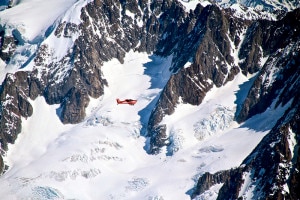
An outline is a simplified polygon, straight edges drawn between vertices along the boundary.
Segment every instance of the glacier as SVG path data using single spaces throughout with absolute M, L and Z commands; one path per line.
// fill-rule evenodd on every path
M 239 125 L 234 119 L 235 114 L 246 95 L 243 91 L 249 91 L 251 81 L 257 74 L 247 75 L 240 73 L 231 81 L 221 87 L 213 87 L 206 95 L 202 103 L 198 106 L 182 103 L 177 103 L 174 114 L 165 116 L 160 124 L 167 124 L 166 132 L 171 144 L 166 147 L 157 155 L 148 154 L 149 142 L 147 135 L 147 123 L 151 113 L 162 91 L 172 74 L 169 69 L 172 65 L 172 56 L 162 57 L 147 53 L 140 53 L 132 50 L 127 52 L 122 63 L 117 59 L 112 59 L 104 63 L 101 69 L 107 84 L 104 89 L 104 94 L 98 98 L 90 98 L 90 102 L 86 110 L 86 116 L 83 121 L 77 124 L 63 124 L 59 118 L 60 104 L 48 105 L 42 96 L 30 101 L 33 108 L 33 116 L 22 119 L 22 130 L 14 144 L 9 144 L 8 149 L 4 156 L 4 161 L 8 168 L 0 178 L 0 197 L 5 200 L 34 199 L 76 199 L 84 200 L 105 199 L 109 200 L 134 199 L 162 200 L 175 199 L 189 199 L 199 177 L 207 172 L 212 173 L 237 168 L 266 135 L 291 104 L 275 106 L 275 102 L 264 112 L 254 116 Z M 56 51 L 52 57 L 58 60 L 64 56 L 78 35 L 58 42 L 53 35 L 47 35 L 48 28 L 57 24 L 64 19 L 74 23 L 79 23 L 79 10 L 90 1 L 76 0 L 60 1 L 22 0 L 12 8 L 0 12 L 1 23 L 6 23 L 12 30 L 17 27 L 26 40 L 24 46 L 18 47 L 14 65 L 8 66 L 1 62 L 1 81 L 8 72 L 32 70 L 32 64 L 24 66 L 24 62 L 30 59 L 43 41 Z M 222 184 L 215 184 L 209 189 L 194 199 L 216 199 Z M 251 181 L 248 174 L 244 174 L 246 181 L 239 195 L 248 198 L 253 197 Z M 139 101 L 134 106 L 117 105 L 116 98 L 135 98 Z M 197 1 L 181 1 L 188 11 L 195 8 Z M 203 6 L 209 5 L 208 1 L 202 1 Z M 266 77 L 272 81 L 272 75 Z M 38 20 L 31 20 L 38 15 Z M 235 5 L 233 9 L 241 9 Z M 64 75 L 66 69 L 61 69 Z M 273 119 L 268 118 L 271 114 Z
M 97 99 L 93 99 L 88 107 L 86 119 L 82 123 L 75 125 L 63 125 L 57 116 L 58 105 L 48 106 L 42 96 L 33 102 L 34 112 L 32 117 L 23 120 L 24 127 L 15 144 L 10 146 L 4 161 L 10 167 L 0 179 L 1 190 L 0 195 L 6 199 L 137 199 L 190 199 L 188 192 L 195 184 L 194 180 L 203 173 L 208 171 L 212 173 L 221 170 L 237 167 L 266 134 L 268 130 L 262 131 L 251 129 L 251 123 L 263 122 L 266 117 L 262 115 L 245 122 L 247 126 L 239 125 L 232 121 L 232 113 L 217 132 L 200 140 L 195 136 L 197 131 L 193 130 L 193 125 L 205 117 L 214 116 L 229 107 L 234 109 L 233 104 L 239 85 L 246 81 L 247 77 L 237 77 L 234 83 L 223 86 L 226 88 L 215 88 L 209 92 L 204 103 L 197 107 L 184 104 L 178 106 L 174 114 L 165 118 L 168 122 L 170 135 L 175 131 L 178 136 L 183 132 L 179 138 L 179 147 L 170 157 L 165 151 L 156 156 L 147 154 L 144 149 L 147 144 L 147 139 L 142 133 L 142 119 L 148 116 L 143 110 L 153 104 L 166 82 L 151 82 L 156 79 L 157 73 L 167 78 L 170 74 L 163 66 L 170 66 L 170 59 L 155 58 L 151 60 L 148 54 L 129 52 L 123 65 L 117 59 L 104 63 L 103 72 L 109 86 L 105 90 L 105 95 Z M 139 100 L 135 106 L 123 105 L 117 105 L 114 98 L 121 97 L 135 97 Z M 211 126 L 220 127 L 218 120 L 214 120 L 206 127 L 201 126 L 201 130 L 211 133 Z M 146 73 L 145 65 L 156 74 Z M 225 94 L 226 98 L 220 99 Z

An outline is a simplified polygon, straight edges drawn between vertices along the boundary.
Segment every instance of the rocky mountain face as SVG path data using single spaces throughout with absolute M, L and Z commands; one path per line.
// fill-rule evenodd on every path
M 176 73 L 171 77 L 163 91 L 155 109 L 151 115 L 148 126 L 148 132 L 152 134 L 151 139 L 151 146 L 149 151 L 152 153 L 158 153 L 160 148 L 168 143 L 165 136 L 164 129 L 164 125 L 160 123 L 164 115 L 168 115 L 172 114 L 180 97 L 184 103 L 188 103 L 194 105 L 200 105 L 206 94 L 214 85 L 220 87 L 233 79 L 236 74 L 240 72 L 240 69 L 235 61 L 233 55 L 238 47 L 241 35 L 249 22 L 236 18 L 230 18 L 230 11 L 224 12 L 214 5 L 203 7 L 199 5 L 195 10 L 188 15 L 188 21 L 180 27 L 185 28 L 186 35 L 178 40 L 181 45 L 175 44 L 171 47 L 168 47 L 168 52 L 164 49 L 163 55 L 174 53 L 174 64 L 171 69 Z M 183 64 L 192 59 L 191 65 L 186 68 L 182 68 Z M 254 66 L 249 66 L 249 70 L 255 71 Z M 171 44 L 163 40 L 162 43 Z M 177 46 L 180 46 L 179 50 Z
M 0 141 L 2 150 L 7 150 L 8 143 L 14 143 L 22 127 L 22 118 L 29 118 L 34 113 L 30 101 L 42 95 L 49 104 L 60 104 L 58 115 L 63 123 L 78 123 L 85 118 L 85 108 L 89 105 L 90 97 L 97 98 L 103 95 L 106 82 L 102 75 L 101 68 L 104 62 L 116 57 L 122 64 L 125 54 L 130 50 L 151 53 L 162 56 L 172 56 L 173 60 L 170 69 L 174 73 L 163 90 L 149 119 L 145 136 L 150 138 L 150 148 L 146 150 L 152 154 L 156 154 L 172 143 L 166 131 L 166 125 L 161 123 L 164 116 L 172 114 L 180 101 L 194 105 L 200 105 L 208 91 L 213 87 L 220 87 L 233 80 L 237 74 L 255 74 L 253 83 L 236 113 L 236 121 L 243 122 L 253 116 L 263 112 L 271 106 L 290 105 L 285 113 L 252 153 L 244 161 L 238 168 L 211 174 L 207 173 L 200 177 L 197 185 L 193 191 L 192 197 L 195 197 L 216 184 L 223 184 L 218 199 L 233 199 L 244 198 L 240 193 L 246 174 L 250 174 L 251 184 L 247 186 L 253 190 L 259 199 L 296 199 L 300 197 L 299 175 L 300 159 L 298 152 L 300 115 L 299 111 L 300 71 L 300 9 L 296 9 L 292 12 L 285 14 L 281 20 L 273 21 L 264 19 L 258 20 L 251 20 L 235 16 L 230 8 L 224 9 L 212 4 L 205 7 L 199 4 L 194 11 L 187 12 L 179 2 L 171 0 L 157 0 L 149 2 L 145 0 L 94 0 L 81 10 L 82 23 L 78 24 L 62 21 L 48 30 L 47 37 L 55 37 L 57 41 L 76 36 L 74 43 L 63 57 L 59 59 L 46 40 L 40 43 L 36 53 L 27 62 L 33 66 L 31 71 L 21 71 L 7 74 L 0 88 Z M 18 45 L 24 42 L 17 29 L 11 34 L 5 33 L 5 27 L 0 27 L 0 57 L 4 62 L 9 63 Z M 5 168 L 1 157 L 0 168 Z
M 285 18 L 279 21 L 266 23 L 265 21 L 258 21 L 248 27 L 251 32 L 251 37 L 246 37 L 244 44 L 248 47 L 252 44 L 261 46 L 264 56 L 268 55 L 268 59 L 259 71 L 252 86 L 249 91 L 240 111 L 237 115 L 236 119 L 241 122 L 249 118 L 270 108 L 272 103 L 276 107 L 290 103 L 290 107 L 272 129 L 270 132 L 244 161 L 240 167 L 232 170 L 236 173 L 219 172 L 208 177 L 227 177 L 217 181 L 224 183 L 218 195 L 218 199 L 243 199 L 244 197 L 241 193 L 242 188 L 246 181 L 245 177 L 250 175 L 251 183 L 247 187 L 248 190 L 253 189 L 254 199 L 298 199 L 300 194 L 299 189 L 299 150 L 298 146 L 299 140 L 299 89 L 299 75 L 300 71 L 299 64 L 299 24 L 295 23 L 300 19 L 300 10 L 298 9 L 293 12 L 288 14 Z M 194 195 L 201 193 L 203 179 L 207 179 L 208 174 L 199 179 L 198 185 Z M 292 29 L 287 29 L 285 25 L 287 25 Z M 216 183 L 208 180 L 212 184 Z M 255 25 L 255 29 L 251 28 Z
M 274 104 L 275 108 L 290 103 L 290 107 L 266 137 L 246 160 L 242 167 L 231 171 L 219 172 L 213 175 L 206 174 L 201 177 L 192 196 L 196 196 L 213 185 L 219 183 L 224 183 L 217 199 L 233 199 L 242 198 L 239 193 L 244 182 L 244 173 L 251 173 L 252 186 L 257 190 L 255 198 L 270 199 L 296 199 L 300 197 L 297 191 L 299 184 L 297 180 L 299 168 L 299 161 L 297 142 L 291 143 L 292 138 L 298 138 L 299 126 L 299 66 L 299 9 L 287 14 L 282 20 L 276 21 L 259 20 L 251 21 L 230 17 L 230 10 L 221 10 L 217 7 L 209 6 L 201 9 L 197 8 L 200 23 L 193 27 L 199 27 L 201 22 L 201 35 L 197 37 L 201 42 L 190 42 L 197 47 L 186 46 L 189 42 L 184 42 L 186 49 L 192 50 L 197 49 L 194 53 L 193 61 L 190 67 L 176 69 L 177 73 L 172 76 L 163 91 L 155 109 L 151 115 L 148 126 L 148 133 L 151 139 L 149 153 L 159 153 L 162 147 L 171 145 L 171 141 L 166 133 L 166 125 L 160 123 L 165 115 L 172 114 L 180 99 L 185 103 L 199 105 L 207 92 L 214 84 L 217 88 L 232 80 L 237 73 L 250 74 L 257 73 L 254 82 L 236 115 L 236 121 L 242 122 L 255 115 L 263 112 Z M 238 61 L 234 58 L 234 54 L 238 56 Z M 266 184 L 266 177 L 270 183 Z M 192 38 L 190 35 L 184 38 Z M 262 168 L 265 174 L 262 175 Z M 183 48 L 181 52 L 185 53 Z

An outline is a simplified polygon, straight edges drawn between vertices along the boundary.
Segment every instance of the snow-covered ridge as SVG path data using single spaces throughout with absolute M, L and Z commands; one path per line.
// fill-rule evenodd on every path
M 81 7 L 85 6 L 85 5 L 92 0 L 87 1 L 83 0 L 68 0 L 64 1 L 58 0 L 47 1 L 39 0 L 20 0 L 17 5 L 14 5 L 11 9 L 6 9 L 0 12 L 0 24 L 8 24 L 5 26 L 11 27 L 10 29 L 6 29 L 6 31 L 17 29 L 22 35 L 23 39 L 31 43 L 45 34 L 47 29 L 54 24 L 55 21 L 60 19 L 67 20 L 73 22 L 78 22 L 80 15 L 73 12 L 80 12 Z
M 256 9 L 257 10 L 272 12 L 277 11 L 291 11 L 295 9 L 296 8 L 300 7 L 300 5 L 299 1 L 295 0 L 214 0 L 216 3 L 224 7 L 229 7 L 234 4 L 240 4 L 246 7 L 251 7 Z
M 52 1 L 30 0 L 21 0 L 10 9 L 6 9 L 0 12 L 0 23 L 5 29 L 5 35 L 8 36 L 12 35 L 22 42 L 15 50 L 13 59 L 8 63 L 0 63 L 1 69 L 0 80 L 2 83 L 7 73 L 13 73 L 19 70 L 29 71 L 33 69 L 34 63 L 32 59 L 41 45 L 46 45 L 48 49 L 47 50 L 49 54 L 47 57 L 48 63 L 44 63 L 44 65 L 61 60 L 66 54 L 80 33 L 73 33 L 70 38 L 56 38 L 53 32 L 59 24 L 64 22 L 76 24 L 81 24 L 80 14 L 83 7 L 92 0 L 84 1 L 86 0 L 72 0 L 62 1 L 58 0 Z
M 256 8 L 250 7 L 246 7 L 240 4 L 233 4 L 228 7 L 231 11 L 233 11 L 234 16 L 235 16 L 242 19 L 255 20 L 262 19 L 273 20 L 273 21 L 277 20 L 277 15 L 273 13 L 262 10 L 260 10 Z
M 199 3 L 204 7 L 208 5 L 212 5 L 210 4 L 212 3 L 206 0 L 200 0 L 202 1 L 198 0 L 179 0 L 185 8 L 186 12 L 189 12 L 190 10 L 194 10 Z
M 287 1 L 289 0 L 281 1 L 272 1 L 268 0 L 260 1 L 235 0 L 215 0 L 211 1 L 205 0 L 179 0 L 185 8 L 186 12 L 188 12 L 195 9 L 198 4 L 201 4 L 204 8 L 208 5 L 215 4 L 223 8 L 230 9 L 236 17 L 244 19 L 253 20 L 262 19 L 273 20 L 277 20 L 278 16 L 284 12 L 288 12 L 300 7 L 300 3 L 296 1 Z

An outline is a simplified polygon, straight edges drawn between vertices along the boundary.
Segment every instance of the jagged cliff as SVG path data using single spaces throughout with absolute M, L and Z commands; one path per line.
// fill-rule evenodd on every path
M 97 98 L 103 95 L 107 83 L 102 74 L 101 68 L 104 62 L 117 58 L 122 64 L 126 52 L 132 50 L 165 57 L 172 56 L 172 65 L 168 66 L 173 73 L 163 90 L 149 119 L 145 136 L 149 138 L 150 143 L 148 153 L 159 154 L 162 148 L 172 145 L 172 141 L 166 129 L 166 124 L 161 123 L 164 117 L 173 113 L 179 101 L 186 104 L 200 105 L 207 93 L 213 87 L 222 87 L 232 80 L 240 73 L 255 77 L 246 97 L 236 111 L 235 120 L 240 123 L 266 110 L 289 104 L 289 108 L 267 135 L 238 168 L 212 174 L 206 173 L 200 178 L 191 196 L 195 198 L 215 184 L 223 184 L 218 195 L 218 199 L 231 199 L 244 198 L 241 189 L 245 181 L 245 174 L 250 174 L 251 184 L 256 198 L 271 199 L 299 199 L 299 160 L 298 147 L 299 135 L 299 87 L 300 13 L 300 9 L 296 9 L 292 12 L 282 15 L 280 20 L 276 21 L 264 19 L 248 19 L 237 16 L 231 8 L 224 9 L 213 3 L 203 7 L 200 3 L 194 10 L 186 11 L 180 2 L 169 0 L 155 1 L 137 0 L 118 1 L 108 0 L 93 0 L 81 9 L 81 17 L 82 23 L 78 24 L 65 20 L 61 20 L 48 29 L 45 38 L 38 46 L 32 57 L 22 65 L 32 65 L 32 70 L 6 74 L 0 89 L 0 140 L 2 149 L 7 150 L 8 143 L 14 143 L 22 128 L 22 118 L 29 118 L 34 113 L 30 101 L 42 95 L 48 104 L 60 104 L 58 115 L 63 123 L 79 123 L 85 118 L 85 110 L 89 103 L 90 97 Z M 18 45 L 24 43 L 18 29 L 6 34 L 5 26 L 0 26 L 0 57 L 4 62 L 9 63 Z M 46 39 L 51 37 L 58 41 L 73 41 L 63 56 L 59 57 Z M 5 168 L 1 157 L 0 168 Z M 296 138 L 296 143 L 291 142 L 292 138 Z
M 236 121 L 242 122 L 255 115 L 263 112 L 274 104 L 274 107 L 285 105 L 292 101 L 291 106 L 284 116 L 277 123 L 270 133 L 265 138 L 268 142 L 262 141 L 258 148 L 246 159 L 253 164 L 245 164 L 247 167 L 237 173 L 221 172 L 213 176 L 222 177 L 216 181 L 209 180 L 206 175 L 200 178 L 195 194 L 203 192 L 203 186 L 209 182 L 213 185 L 221 182 L 225 184 L 220 191 L 218 199 L 237 199 L 242 186 L 243 174 L 247 170 L 257 174 L 251 177 L 257 190 L 255 198 L 296 199 L 300 196 L 297 190 L 299 184 L 296 178 L 298 174 L 298 148 L 296 144 L 291 144 L 291 138 L 299 138 L 298 133 L 299 116 L 298 112 L 299 74 L 299 9 L 287 14 L 284 18 L 278 21 L 269 21 L 265 20 L 249 21 L 231 17 L 229 10 L 221 10 L 217 7 L 209 6 L 203 9 L 198 7 L 194 12 L 199 12 L 197 18 L 202 27 L 197 29 L 202 31 L 201 35 L 196 37 L 200 42 L 194 41 L 190 43 L 185 42 L 185 47 L 189 44 L 196 45 L 197 49 L 194 53 L 193 62 L 189 68 L 181 68 L 171 77 L 163 91 L 155 109 L 151 115 L 148 126 L 148 133 L 151 139 L 149 152 L 157 154 L 162 147 L 171 145 L 171 141 L 166 132 L 166 125 L 160 123 L 165 115 L 172 114 L 180 98 L 185 103 L 199 105 L 207 92 L 214 84 L 217 88 L 232 80 L 237 73 L 250 74 L 257 73 L 254 82 L 236 115 Z M 261 169 L 268 171 L 268 175 L 264 178 L 260 173 Z M 238 56 L 238 61 L 232 56 L 235 52 Z M 270 183 L 264 185 L 267 176 Z M 188 46 L 189 52 L 196 47 Z M 196 22 L 194 27 L 199 28 Z M 182 54 L 186 54 L 183 49 Z M 190 36 L 185 38 L 194 38 Z M 279 145 L 271 145 L 275 143 Z
M 253 190 L 254 199 L 299 199 L 299 183 L 297 179 L 299 175 L 299 156 L 298 152 L 299 132 L 299 72 L 299 26 L 299 9 L 297 9 L 278 22 L 256 22 L 248 28 L 251 35 L 248 40 L 244 40 L 244 44 L 248 47 L 252 44 L 261 46 L 264 56 L 269 56 L 265 63 L 259 71 L 251 87 L 239 113 L 237 113 L 237 120 L 241 122 L 255 115 L 273 107 L 286 104 L 290 102 L 290 107 L 258 146 L 245 160 L 235 174 L 228 176 L 228 172 L 219 172 L 225 176 L 226 174 L 227 179 L 222 179 L 224 184 L 219 193 L 218 199 L 232 199 L 245 198 L 242 190 L 243 184 L 248 184 L 246 190 Z M 251 184 L 245 182 L 250 180 L 245 180 L 246 174 L 250 174 Z M 201 188 L 199 185 L 195 194 L 201 193 Z M 204 177 L 202 177 L 197 184 L 200 185 L 203 181 Z M 285 28 L 287 24 L 290 29 Z M 221 175 L 215 174 L 214 176 Z

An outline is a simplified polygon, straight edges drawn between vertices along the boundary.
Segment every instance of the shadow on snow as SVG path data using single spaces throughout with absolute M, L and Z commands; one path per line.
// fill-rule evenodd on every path
M 149 76 L 150 78 L 151 76 L 149 90 L 153 89 L 157 89 L 160 90 L 156 95 L 154 98 L 150 96 L 148 97 L 150 101 L 145 108 L 139 111 L 138 114 L 140 117 L 142 127 L 141 130 L 141 135 L 147 138 L 147 128 L 149 119 L 154 108 L 160 96 L 161 92 L 169 79 L 171 72 L 169 71 L 171 57 L 165 58 L 153 55 L 152 55 L 148 57 L 152 60 L 144 64 L 145 70 L 144 69 L 144 74 Z M 147 139 L 144 149 L 147 151 L 149 143 Z

